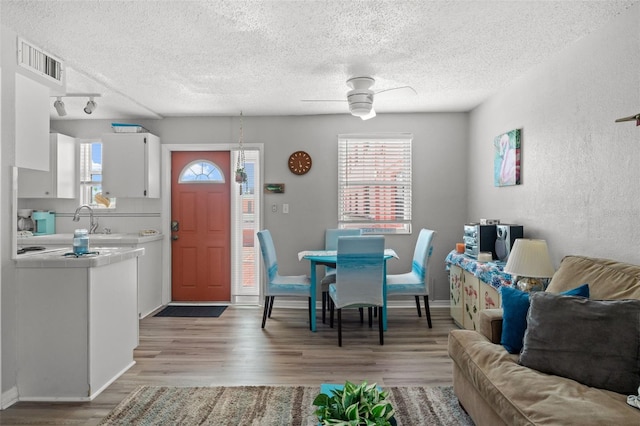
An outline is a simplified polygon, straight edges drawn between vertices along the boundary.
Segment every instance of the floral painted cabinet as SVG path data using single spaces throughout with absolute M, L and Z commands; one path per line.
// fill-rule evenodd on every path
M 450 289 L 450 314 L 454 321 L 458 326 L 463 327 L 463 297 L 462 299 L 463 291 L 463 269 L 455 265 L 450 267 L 449 273 Z
M 480 289 L 480 280 L 476 277 L 467 271 L 463 271 L 463 305 L 464 310 L 463 315 L 463 328 L 471 330 L 478 330 L 477 321 L 478 313 L 480 309 L 479 297 Z
M 455 323 L 462 328 L 473 330 L 478 330 L 478 319 L 480 310 L 500 308 L 501 302 L 498 287 L 511 285 L 511 276 L 502 271 L 503 265 L 492 262 L 479 262 L 475 259 L 462 255 L 452 251 L 445 260 L 449 271 L 450 291 L 450 314 Z

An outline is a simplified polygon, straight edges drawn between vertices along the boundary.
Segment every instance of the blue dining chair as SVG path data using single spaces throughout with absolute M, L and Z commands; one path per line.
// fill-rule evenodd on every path
M 264 312 L 263 313 L 262 328 L 265 328 L 267 317 L 271 317 L 272 310 L 275 296 L 291 296 L 308 297 L 308 302 L 309 325 L 311 329 L 311 283 L 309 277 L 304 275 L 294 276 L 283 276 L 279 274 L 276 252 L 272 237 L 270 231 L 266 230 L 262 230 L 257 233 L 265 268 L 267 279 L 265 290 Z
M 336 273 L 336 282 L 329 285 L 329 293 L 331 301 L 330 310 L 330 324 L 333 328 L 334 309 L 337 308 L 338 332 L 338 344 L 342 347 L 342 308 L 369 308 L 369 322 L 371 327 L 371 307 L 382 308 L 384 302 L 383 293 L 384 269 L 384 236 L 345 236 L 338 238 Z M 384 344 L 382 315 L 378 315 L 380 345 Z
M 337 246 L 338 238 L 342 236 L 357 236 L 361 234 L 361 229 L 326 229 L 325 234 L 325 250 L 337 250 Z M 325 275 L 321 281 L 322 299 L 322 322 L 325 323 L 326 319 L 326 312 L 328 300 L 329 299 L 328 292 L 329 284 L 336 282 L 336 271 L 335 267 L 325 266 Z
M 421 317 L 420 296 L 424 296 L 425 309 L 429 328 L 432 328 L 432 324 L 429 305 L 428 272 L 428 265 L 433 249 L 432 242 L 436 232 L 432 230 L 425 229 L 421 229 L 415 246 L 412 263 L 412 268 L 410 272 L 402 274 L 388 274 L 386 278 L 387 290 L 387 294 L 388 298 L 399 295 L 406 296 L 415 296 L 417 310 L 419 318 Z

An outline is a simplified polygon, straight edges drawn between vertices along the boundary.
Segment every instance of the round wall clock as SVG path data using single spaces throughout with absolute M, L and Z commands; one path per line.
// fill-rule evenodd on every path
M 288 166 L 290 171 L 295 174 L 300 175 L 306 174 L 311 168 L 312 164 L 312 160 L 309 154 L 304 151 L 296 151 L 290 155 L 288 162 Z

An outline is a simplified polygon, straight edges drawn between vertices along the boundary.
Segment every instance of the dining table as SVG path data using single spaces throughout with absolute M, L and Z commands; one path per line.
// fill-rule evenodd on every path
M 299 252 L 298 257 L 299 261 L 306 260 L 310 261 L 311 300 L 311 331 L 316 332 L 316 303 L 317 297 L 316 293 L 317 287 L 317 274 L 316 270 L 317 266 L 327 266 L 335 268 L 337 263 L 337 250 L 309 250 Z M 384 254 L 383 279 L 383 305 L 382 310 L 383 330 L 387 331 L 387 311 L 386 266 L 387 260 L 399 257 L 393 249 L 385 249 Z

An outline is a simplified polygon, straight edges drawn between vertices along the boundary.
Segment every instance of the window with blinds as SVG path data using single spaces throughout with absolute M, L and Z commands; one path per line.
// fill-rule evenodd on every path
M 116 198 L 108 198 L 102 195 L 102 189 L 101 185 L 102 179 L 102 143 L 98 142 L 86 142 L 80 144 L 80 204 L 87 204 L 93 208 L 109 208 L 114 209 L 116 206 Z
M 411 233 L 412 180 L 411 157 L 412 134 L 380 134 L 378 135 L 339 135 L 338 146 L 338 203 L 339 215 L 338 220 L 340 228 L 360 228 L 364 234 L 398 234 Z

